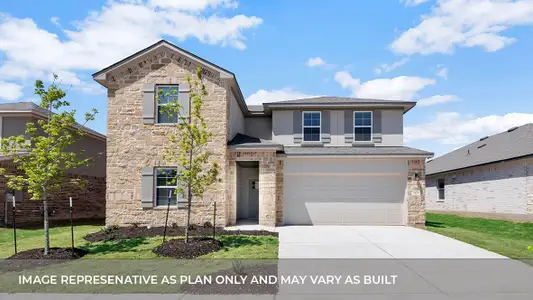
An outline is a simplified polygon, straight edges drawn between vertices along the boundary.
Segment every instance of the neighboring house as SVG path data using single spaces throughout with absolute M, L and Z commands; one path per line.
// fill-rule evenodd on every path
M 50 220 L 69 220 L 69 197 L 73 197 L 73 206 L 74 210 L 73 219 L 105 219 L 105 162 L 106 140 L 105 136 L 88 128 L 82 127 L 86 133 L 71 149 L 77 152 L 84 149 L 86 156 L 93 158 L 93 162 L 88 166 L 81 167 L 68 172 L 69 178 L 79 178 L 87 181 L 87 185 L 83 188 L 78 188 L 66 182 L 59 190 L 50 194 L 49 203 Z M 0 176 L 0 220 L 7 224 L 12 224 L 12 195 L 15 194 L 16 200 L 16 224 L 41 223 L 43 218 L 42 200 L 29 200 L 31 195 L 24 191 L 14 191 L 8 188 L 5 177 Z M 0 137 L 5 138 L 11 136 L 25 135 L 26 124 L 33 121 L 38 128 L 37 120 L 47 118 L 48 114 L 47 110 L 31 102 L 20 102 L 0 104 Z M 20 172 L 15 168 L 10 155 L 0 155 L 0 167 L 4 168 L 9 172 L 15 173 Z
M 220 165 L 221 181 L 213 185 L 204 198 L 193 200 L 192 222 L 200 225 L 212 221 L 213 201 L 217 202 L 217 225 L 231 225 L 240 220 L 251 220 L 262 225 L 273 226 L 287 224 L 353 224 L 425 226 L 425 161 L 432 153 L 403 146 L 403 114 L 415 106 L 415 102 L 329 97 L 277 102 L 248 107 L 239 87 L 235 74 L 165 41 L 161 41 L 94 74 L 93 78 L 108 89 L 107 160 L 107 224 L 165 224 L 166 203 L 171 200 L 170 223 L 184 224 L 186 213 L 186 200 L 174 196 L 169 199 L 169 192 L 173 187 L 165 178 L 176 167 L 163 161 L 162 153 L 169 142 L 165 134 L 177 129 L 168 117 L 160 113 L 155 94 L 170 87 L 179 90 L 178 99 L 188 108 L 190 89 L 185 79 L 198 67 L 202 67 L 208 94 L 205 98 L 203 114 L 213 135 L 209 146 Z
M 514 127 L 504 132 L 491 136 L 484 137 L 475 142 L 428 162 L 426 182 L 427 188 L 426 206 L 429 211 L 451 213 L 468 216 L 519 221 L 533 221 L 533 124 L 529 124 L 519 127 Z

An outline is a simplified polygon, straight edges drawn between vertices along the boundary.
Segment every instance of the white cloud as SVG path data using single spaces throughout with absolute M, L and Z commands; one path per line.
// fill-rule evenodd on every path
M 360 79 L 353 78 L 347 71 L 340 71 L 335 74 L 334 78 L 343 88 L 351 90 L 353 97 L 366 98 L 374 98 L 392 100 L 400 100 L 409 101 L 413 99 L 419 91 L 429 85 L 433 85 L 437 82 L 433 79 L 418 77 L 401 76 L 388 79 L 386 78 L 376 79 L 361 83 Z
M 489 52 L 497 51 L 514 42 L 515 38 L 503 36 L 503 32 L 515 26 L 526 25 L 533 23 L 533 1 L 529 0 L 438 0 L 438 5 L 432 9 L 430 14 L 422 16 L 421 21 L 418 25 L 402 33 L 390 46 L 394 52 L 404 54 L 413 54 L 452 53 L 456 47 L 482 47 Z
M 405 3 L 405 6 L 417 6 L 421 4 L 430 1 L 428 0 L 400 0 L 400 2 Z
M 59 22 L 60 18 L 58 17 L 51 17 L 50 20 L 53 24 L 59 27 L 61 27 L 60 23 Z
M 447 68 L 440 68 L 436 75 L 445 79 L 446 80 L 448 79 L 448 75 L 449 69 Z
M 20 85 L 8 82 L 2 81 L 0 81 L 0 99 L 11 101 L 14 101 L 18 99 L 23 95 L 22 90 L 23 87 Z
M 308 63 L 307 61 L 307 66 L 312 67 L 325 65 L 326 63 L 327 62 L 320 57 L 316 57 L 314 58 L 309 58 Z
M 32 18 L 17 18 L 0 14 L 0 50 L 5 58 L 0 68 L 0 80 L 13 79 L 21 80 L 48 77 L 51 72 L 66 72 L 68 80 L 75 80 L 69 84 L 83 85 L 81 81 L 76 80 L 76 72 L 89 70 L 94 71 L 109 65 L 167 36 L 172 37 L 180 41 L 188 39 L 196 39 L 203 43 L 224 46 L 229 46 L 242 50 L 246 48 L 244 31 L 255 28 L 262 23 L 262 19 L 254 16 L 237 15 L 228 17 L 214 13 L 206 15 L 202 10 L 208 8 L 232 6 L 235 1 L 214 0 L 194 1 L 167 1 L 166 5 L 161 0 L 157 8 L 141 0 L 121 1 L 110 0 L 100 11 L 91 12 L 84 20 L 72 22 L 76 25 L 74 30 L 59 29 L 67 38 L 61 38 L 56 34 L 39 27 Z M 190 3 L 188 10 L 177 9 L 176 4 L 186 8 Z M 59 20 L 52 17 L 51 22 Z
M 268 90 L 261 89 L 256 92 L 248 97 L 247 97 L 246 101 L 247 105 L 260 105 L 267 102 L 273 102 L 285 100 L 294 100 L 298 99 L 316 97 L 315 95 L 309 95 L 302 92 L 296 91 L 291 88 L 285 88 L 278 90 L 272 90 L 268 91 Z
M 390 72 L 398 68 L 399 67 L 408 63 L 410 59 L 406 57 L 407 58 L 401 58 L 403 59 L 397 61 L 390 64 L 382 64 L 378 67 L 374 69 L 374 72 L 377 74 L 385 73 Z
M 453 95 L 437 95 L 430 97 L 419 100 L 417 103 L 418 106 L 431 106 L 444 103 L 455 102 L 460 101 L 460 100 L 457 96 Z
M 149 0 L 149 3 L 151 6 L 163 8 L 170 8 L 187 11 L 200 11 L 205 9 L 209 7 L 214 8 L 220 7 L 233 8 L 239 7 L 237 1 L 229 0 Z
M 432 140 L 442 144 L 466 144 L 485 136 L 490 135 L 504 131 L 514 126 L 518 126 L 533 122 L 533 114 L 521 113 L 511 113 L 503 115 L 491 115 L 479 118 L 463 115 L 457 112 L 438 113 L 430 122 L 404 127 L 404 138 L 406 142 L 410 142 L 422 140 Z

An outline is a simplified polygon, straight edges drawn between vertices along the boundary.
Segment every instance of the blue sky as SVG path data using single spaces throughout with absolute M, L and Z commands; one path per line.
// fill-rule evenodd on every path
M 33 82 L 38 78 L 49 80 L 52 72 L 58 73 L 69 90 L 68 97 L 80 114 L 95 106 L 101 113 L 89 127 L 105 133 L 106 111 L 106 91 L 91 79 L 92 73 L 163 38 L 234 72 L 249 104 L 319 95 L 347 96 L 419 101 L 417 107 L 405 115 L 405 143 L 409 145 L 442 154 L 482 137 L 533 121 L 533 107 L 531 103 L 533 71 L 533 0 L 463 0 L 309 1 L 287 0 L 209 0 L 45 1 L 20 0 L 1 3 L 0 11 L 0 102 L 37 101 L 33 91 Z

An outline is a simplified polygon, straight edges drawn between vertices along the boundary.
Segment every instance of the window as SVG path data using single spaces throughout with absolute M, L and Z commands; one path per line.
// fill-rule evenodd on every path
M 443 179 L 438 179 L 437 181 L 438 199 L 442 201 L 445 200 L 445 180 Z
M 170 200 L 170 205 L 177 205 L 177 196 L 175 190 L 177 186 L 177 168 L 156 168 L 156 206 L 167 206 Z
M 355 111 L 354 114 L 354 142 L 368 141 L 372 141 L 372 111 Z
M 303 142 L 312 141 L 316 142 L 320 141 L 321 123 L 321 112 L 303 112 Z
M 178 100 L 179 90 L 177 85 L 167 85 L 163 86 L 156 86 L 157 99 L 156 122 L 159 123 L 178 123 L 178 114 L 174 113 L 169 114 L 169 112 L 164 110 L 162 106 L 168 105 L 168 104 Z

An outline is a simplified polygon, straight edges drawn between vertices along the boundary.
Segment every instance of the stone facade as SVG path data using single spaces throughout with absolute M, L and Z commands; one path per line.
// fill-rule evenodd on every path
M 227 225 L 235 225 L 237 216 L 237 162 L 240 161 L 259 161 L 259 224 L 266 226 L 275 226 L 279 224 L 278 220 L 282 220 L 282 215 L 280 215 L 279 203 L 283 201 L 282 196 L 278 196 L 280 191 L 279 180 L 283 173 L 279 169 L 282 164 L 276 159 L 276 150 L 264 150 L 242 151 L 233 150 L 228 153 L 229 168 L 228 193 L 227 212 Z
M 48 201 L 49 215 L 50 222 L 53 225 L 55 221 L 64 221 L 70 219 L 69 196 L 73 198 L 73 219 L 78 220 L 103 220 L 105 217 L 105 178 L 101 177 L 78 175 L 69 175 L 70 178 L 78 178 L 86 181 L 86 186 L 82 188 L 67 183 L 67 181 L 56 191 L 50 193 Z M 42 200 L 30 200 L 31 195 L 25 191 L 21 193 L 17 192 L 16 197 L 22 196 L 23 199 L 16 198 L 16 225 L 26 225 L 41 224 L 43 221 Z M 4 196 L 0 201 L 0 219 L 7 224 L 12 224 L 12 201 L 6 202 Z M 18 172 L 12 163 L 5 162 L 0 164 L 0 167 L 5 168 L 8 173 L 14 174 Z M 8 189 L 5 177 L 0 177 L 0 195 L 4 195 Z M 7 206 L 7 214 L 4 212 Z
M 463 215 L 518 221 L 533 221 L 533 158 L 529 157 L 490 164 L 447 173 L 427 176 L 427 210 L 435 212 L 451 212 Z M 438 199 L 437 179 L 443 179 L 445 183 L 444 199 Z
M 128 225 L 133 223 L 140 224 L 162 225 L 165 221 L 166 207 L 157 207 L 142 209 L 141 204 L 141 169 L 147 167 L 172 166 L 176 163 L 163 161 L 163 150 L 169 141 L 167 135 L 177 130 L 175 125 L 153 124 L 143 124 L 143 87 L 145 83 L 187 85 L 186 78 L 194 73 L 197 66 L 192 61 L 187 60 L 168 49 L 156 53 L 147 53 L 125 66 L 107 74 L 108 81 L 107 160 L 107 190 L 106 194 L 107 204 L 106 224 Z M 208 70 L 210 76 L 203 77 L 209 95 L 204 98 L 204 104 L 202 114 L 212 134 L 208 147 L 213 154 L 210 159 L 220 164 L 220 182 L 214 184 L 206 193 L 203 199 L 193 199 L 191 221 L 194 225 L 213 221 L 213 201 L 217 201 L 217 224 L 226 224 L 225 197 L 226 193 L 227 167 L 226 157 L 227 147 L 227 83 L 220 79 L 220 75 Z M 169 216 L 169 224 L 176 223 L 182 226 L 185 222 L 187 209 L 172 207 Z
M 404 201 L 407 203 L 408 210 L 407 225 L 420 228 L 425 228 L 425 215 L 426 211 L 425 194 L 425 163 L 424 159 L 408 159 L 408 169 L 407 182 Z

